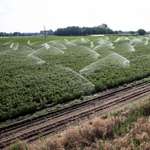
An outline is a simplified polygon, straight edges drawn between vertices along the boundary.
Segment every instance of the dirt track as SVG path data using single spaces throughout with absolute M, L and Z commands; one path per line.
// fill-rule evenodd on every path
M 48 114 L 42 117 L 37 118 L 33 120 L 18 124 L 14 124 L 6 127 L 0 128 L 0 135 L 3 135 L 0 139 L 0 149 L 5 147 L 14 142 L 18 139 L 25 140 L 27 140 L 27 142 L 31 142 L 36 140 L 40 137 L 38 137 L 38 133 L 43 132 L 44 137 L 58 133 L 59 133 L 64 130 L 69 126 L 74 124 L 78 124 L 82 119 L 82 121 L 87 119 L 87 114 L 89 114 L 91 119 L 95 116 L 99 116 L 124 106 L 135 101 L 142 99 L 148 94 L 150 94 L 150 85 L 148 81 L 143 81 L 143 82 L 136 84 L 132 87 L 120 87 L 112 89 L 106 91 L 101 93 L 101 96 L 84 102 L 80 104 L 74 105 L 72 106 L 56 112 L 51 112 Z

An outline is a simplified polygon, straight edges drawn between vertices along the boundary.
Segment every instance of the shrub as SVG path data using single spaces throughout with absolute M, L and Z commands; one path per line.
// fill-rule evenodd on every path
M 59 104 L 58 105 L 57 104 L 55 108 L 58 109 L 62 108 L 62 106 L 63 105 Z

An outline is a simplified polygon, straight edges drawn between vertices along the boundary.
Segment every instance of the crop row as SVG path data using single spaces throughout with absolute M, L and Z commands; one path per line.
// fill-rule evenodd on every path
M 117 86 L 136 80 L 141 79 L 150 75 L 150 70 L 149 66 L 150 60 L 150 53 L 149 38 L 143 37 L 108 37 L 65 37 L 48 37 L 47 39 L 43 39 L 40 37 L 21 38 L 1 39 L 0 44 L 0 62 L 1 66 L 0 71 L 0 121 L 4 120 L 36 111 L 35 110 L 40 107 L 44 108 L 48 103 L 55 103 L 66 102 L 76 98 L 79 98 L 84 95 L 105 90 Z

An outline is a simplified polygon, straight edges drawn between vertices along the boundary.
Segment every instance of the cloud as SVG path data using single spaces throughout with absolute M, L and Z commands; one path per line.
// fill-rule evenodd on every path
M 10 4 L 10 0 L 0 0 L 0 15 L 2 16 L 6 16 L 10 15 L 10 13 L 12 10 L 12 8 Z
M 55 30 L 58 28 L 70 26 L 79 26 L 81 27 L 85 26 L 90 27 L 99 25 L 105 22 L 111 29 L 116 30 L 136 30 L 139 28 L 144 28 L 145 30 L 149 30 L 149 26 L 148 17 L 150 10 L 149 11 L 150 0 L 144 0 L 144 2 L 133 0 L 119 1 L 121 0 L 108 0 L 102 1 L 96 0 L 90 1 L 92 0 L 78 0 L 74 1 L 66 0 L 54 0 L 56 1 L 42 0 L 0 0 L 0 15 L 2 22 L 0 25 L 1 30 L 9 31 L 14 32 L 12 31 L 29 32 L 27 31 L 34 32 L 38 32 L 43 29 L 44 24 L 47 29 Z
M 8 11 L 7 10 L 5 6 L 1 5 L 0 6 L 0 15 L 6 15 Z

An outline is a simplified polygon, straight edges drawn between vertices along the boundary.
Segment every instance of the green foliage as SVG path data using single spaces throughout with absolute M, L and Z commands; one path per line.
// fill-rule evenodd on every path
M 74 99 L 73 104 L 79 104 L 80 102 L 80 100 L 75 100 Z
M 95 27 L 85 27 L 81 28 L 77 26 L 71 26 L 64 28 L 58 28 L 54 33 L 54 35 L 65 36 L 77 36 L 82 35 L 97 34 L 112 34 L 114 33 L 113 30 L 108 28 L 107 24 L 103 24 Z
M 135 136 L 134 138 L 134 144 L 135 148 L 137 144 L 137 140 Z
M 80 149 L 83 150 L 83 147 L 81 143 L 80 144 Z
M 61 104 L 57 104 L 55 108 L 58 109 L 62 108 L 62 105 Z
M 138 31 L 139 35 L 145 35 L 146 31 L 143 29 L 139 29 Z
M 70 106 L 67 104 L 64 105 L 65 108 Z
M 40 99 L 40 103 L 42 108 L 44 108 L 46 106 L 44 101 Z
M 114 133 L 115 134 L 119 135 L 119 128 L 116 126 L 115 125 L 112 129 L 112 130 Z
M 87 117 L 89 121 L 89 119 L 90 116 L 88 112 Z
M 105 136 L 103 136 L 103 142 L 105 145 Z
M 129 38 L 133 43 L 135 51 L 130 51 L 131 46 L 130 45 L 129 40 L 122 40 L 126 37 L 115 36 L 103 37 L 94 37 L 90 36 L 86 37 L 60 37 L 52 36 L 45 39 L 40 37 L 16 38 L 1 38 L 0 43 L 0 85 L 0 121 L 15 117 L 36 111 L 39 106 L 43 108 L 48 104 L 66 102 L 78 98 L 82 100 L 84 95 L 87 95 L 92 93 L 101 91 L 133 81 L 139 79 L 141 79 L 150 75 L 150 70 L 149 65 L 150 61 L 149 56 L 149 52 L 150 44 L 145 45 L 146 38 L 141 36 L 136 38 L 130 37 Z M 92 65 L 95 69 L 91 68 L 85 73 L 80 71 L 85 68 Z M 130 61 L 129 66 L 124 67 L 123 64 L 126 59 Z M 43 46 L 41 46 L 46 43 L 51 47 L 47 49 Z M 115 42 L 117 38 L 123 38 L 119 41 Z M 115 49 L 107 43 L 112 43 Z M 17 44 L 19 44 L 19 48 L 15 50 Z M 29 39 L 32 44 L 27 44 Z M 11 48 L 12 42 L 15 45 Z M 93 43 L 93 49 L 91 44 L 91 43 Z M 93 69 L 93 72 L 89 72 Z M 75 103 L 79 103 L 76 100 Z M 149 111 L 148 107 L 146 111 Z
M 99 144 L 99 150 L 103 150 L 103 146 L 102 146 L 100 141 L 98 142 Z
M 83 100 L 84 98 L 84 96 L 82 96 L 81 95 L 80 100 Z
M 134 31 L 130 31 L 130 34 L 134 34 L 135 32 Z
M 42 130 L 38 135 L 40 140 L 43 140 L 44 138 Z

